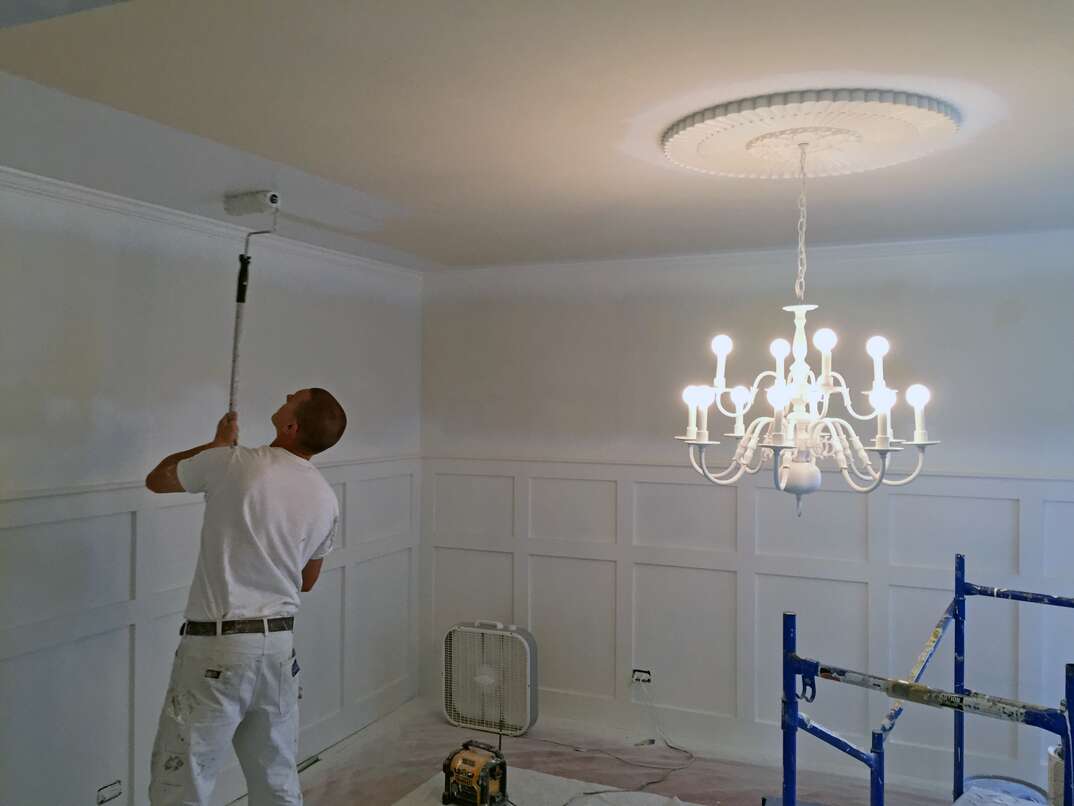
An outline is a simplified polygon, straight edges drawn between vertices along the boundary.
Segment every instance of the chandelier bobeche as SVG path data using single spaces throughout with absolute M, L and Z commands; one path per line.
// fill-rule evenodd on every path
M 851 490 L 868 494 L 884 484 L 898 486 L 910 483 L 922 472 L 926 448 L 939 443 L 929 440 L 923 413 L 931 392 L 918 383 L 906 388 L 905 399 L 916 415 L 912 440 L 897 439 L 893 433 L 892 414 L 899 392 L 886 384 L 883 362 L 891 347 L 884 336 L 869 337 L 864 347 L 873 364 L 873 383 L 866 393 L 870 411 L 856 411 L 846 379 L 833 368 L 833 353 L 838 341 L 835 331 L 823 327 L 812 334 L 812 346 L 820 353 L 819 373 L 808 363 L 807 314 L 819 306 L 805 303 L 806 176 L 865 170 L 906 160 L 925 152 L 945 133 L 957 129 L 957 112 L 947 104 L 923 96 L 867 90 L 827 90 L 748 99 L 699 112 L 674 124 L 664 136 L 665 153 L 676 163 L 696 170 L 734 176 L 792 177 L 787 166 L 791 152 L 798 157 L 799 196 L 797 302 L 782 309 L 793 314 L 794 331 L 791 343 L 779 337 L 769 345 L 775 366 L 758 374 L 750 386 L 727 384 L 726 373 L 733 342 L 727 334 L 716 335 L 710 344 L 717 360 L 713 385 L 688 385 L 681 395 L 688 408 L 687 429 L 678 439 L 685 441 L 693 469 L 717 486 L 735 484 L 746 474 L 758 473 L 771 461 L 774 487 L 794 495 L 799 515 L 803 496 L 821 488 L 823 462 L 838 470 Z M 732 459 L 724 469 L 715 472 L 708 467 L 705 450 L 720 443 L 710 438 L 708 415 L 712 406 L 735 423 L 728 436 L 739 440 Z M 916 467 L 898 479 L 890 475 L 891 456 L 909 447 L 917 449 Z M 901 149 L 876 150 L 877 142 L 885 144 L 882 120 L 887 116 L 903 140 Z M 745 147 L 749 157 L 722 154 L 712 145 L 722 137 Z M 851 422 L 875 422 L 875 436 L 863 442 Z M 745 423 L 763 389 L 769 413 Z M 795 123 L 794 128 L 778 128 L 783 114 Z M 859 129 L 853 125 L 856 118 L 866 121 Z M 807 172 L 807 157 L 815 162 Z

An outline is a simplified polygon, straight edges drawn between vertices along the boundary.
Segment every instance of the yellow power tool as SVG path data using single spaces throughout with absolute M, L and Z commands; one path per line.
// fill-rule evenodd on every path
M 445 778 L 442 804 L 463 804 L 467 806 L 499 806 L 507 803 L 507 766 L 505 756 L 491 745 L 472 740 L 463 743 L 461 749 L 453 753 L 444 761 L 443 770 Z

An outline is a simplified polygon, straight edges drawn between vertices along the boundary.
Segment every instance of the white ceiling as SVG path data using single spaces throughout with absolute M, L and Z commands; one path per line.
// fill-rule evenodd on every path
M 0 88 L 5 121 L 23 134 L 0 134 L 0 161 L 74 180 L 88 172 L 104 190 L 130 191 L 117 177 L 131 175 L 132 195 L 222 217 L 218 194 L 277 181 L 295 236 L 353 251 L 415 256 L 419 265 L 484 265 L 697 253 L 789 245 L 794 240 L 796 188 L 789 182 L 726 179 L 692 174 L 663 160 L 659 136 L 670 123 L 695 109 L 757 93 L 828 86 L 871 86 L 927 93 L 959 106 L 965 124 L 949 149 L 919 161 L 860 175 L 815 180 L 811 187 L 810 234 L 815 242 L 887 241 L 1069 227 L 1074 219 L 1074 6 L 1069 0 L 922 0 L 837 2 L 676 0 L 309 0 L 139 0 L 0 31 L 0 70 L 131 115 L 104 110 L 92 125 L 55 128 L 64 107 L 90 121 L 89 105 L 9 78 Z M 123 163 L 132 146 L 139 157 L 137 179 Z M 33 147 L 29 119 L 50 148 Z

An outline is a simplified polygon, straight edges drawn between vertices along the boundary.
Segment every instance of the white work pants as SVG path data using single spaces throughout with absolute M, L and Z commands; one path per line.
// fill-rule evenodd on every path
M 150 799 L 151 806 L 208 806 L 229 742 L 233 745 L 247 781 L 250 806 L 301 806 L 302 798 L 296 766 L 299 727 L 298 700 L 299 674 L 291 630 L 271 633 L 215 636 L 182 636 L 175 660 L 151 758 Z

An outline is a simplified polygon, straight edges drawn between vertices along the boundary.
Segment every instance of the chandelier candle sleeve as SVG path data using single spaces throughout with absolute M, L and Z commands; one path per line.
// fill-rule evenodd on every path
M 736 437 L 742 437 L 745 435 L 744 420 L 744 414 L 750 399 L 750 391 L 745 387 L 740 385 L 735 387 L 731 390 L 730 396 L 735 408 L 735 423 L 733 435 Z
M 715 399 L 716 391 L 713 387 L 705 386 L 701 386 L 696 388 L 698 389 L 698 397 L 699 419 L 697 433 L 697 440 L 700 442 L 708 442 L 708 411 Z
M 788 391 L 783 382 L 779 381 L 767 390 L 766 397 L 773 409 L 773 423 L 770 435 L 770 439 L 774 442 L 782 443 L 784 434 L 784 410 L 787 404 Z
M 786 339 L 778 338 L 773 341 L 770 346 L 770 353 L 776 361 L 775 371 L 777 379 L 781 381 L 786 377 L 785 372 L 785 360 L 791 351 L 791 345 Z
M 890 412 L 897 398 L 897 392 L 888 388 L 882 387 L 869 392 L 869 400 L 877 415 L 877 425 L 876 446 L 885 448 L 889 447 L 892 436 L 890 421 Z
M 692 385 L 687 387 L 683 390 L 682 397 L 688 408 L 688 423 L 685 436 L 688 439 L 692 440 L 697 438 L 697 405 L 695 401 L 696 395 L 695 393 L 696 387 Z

